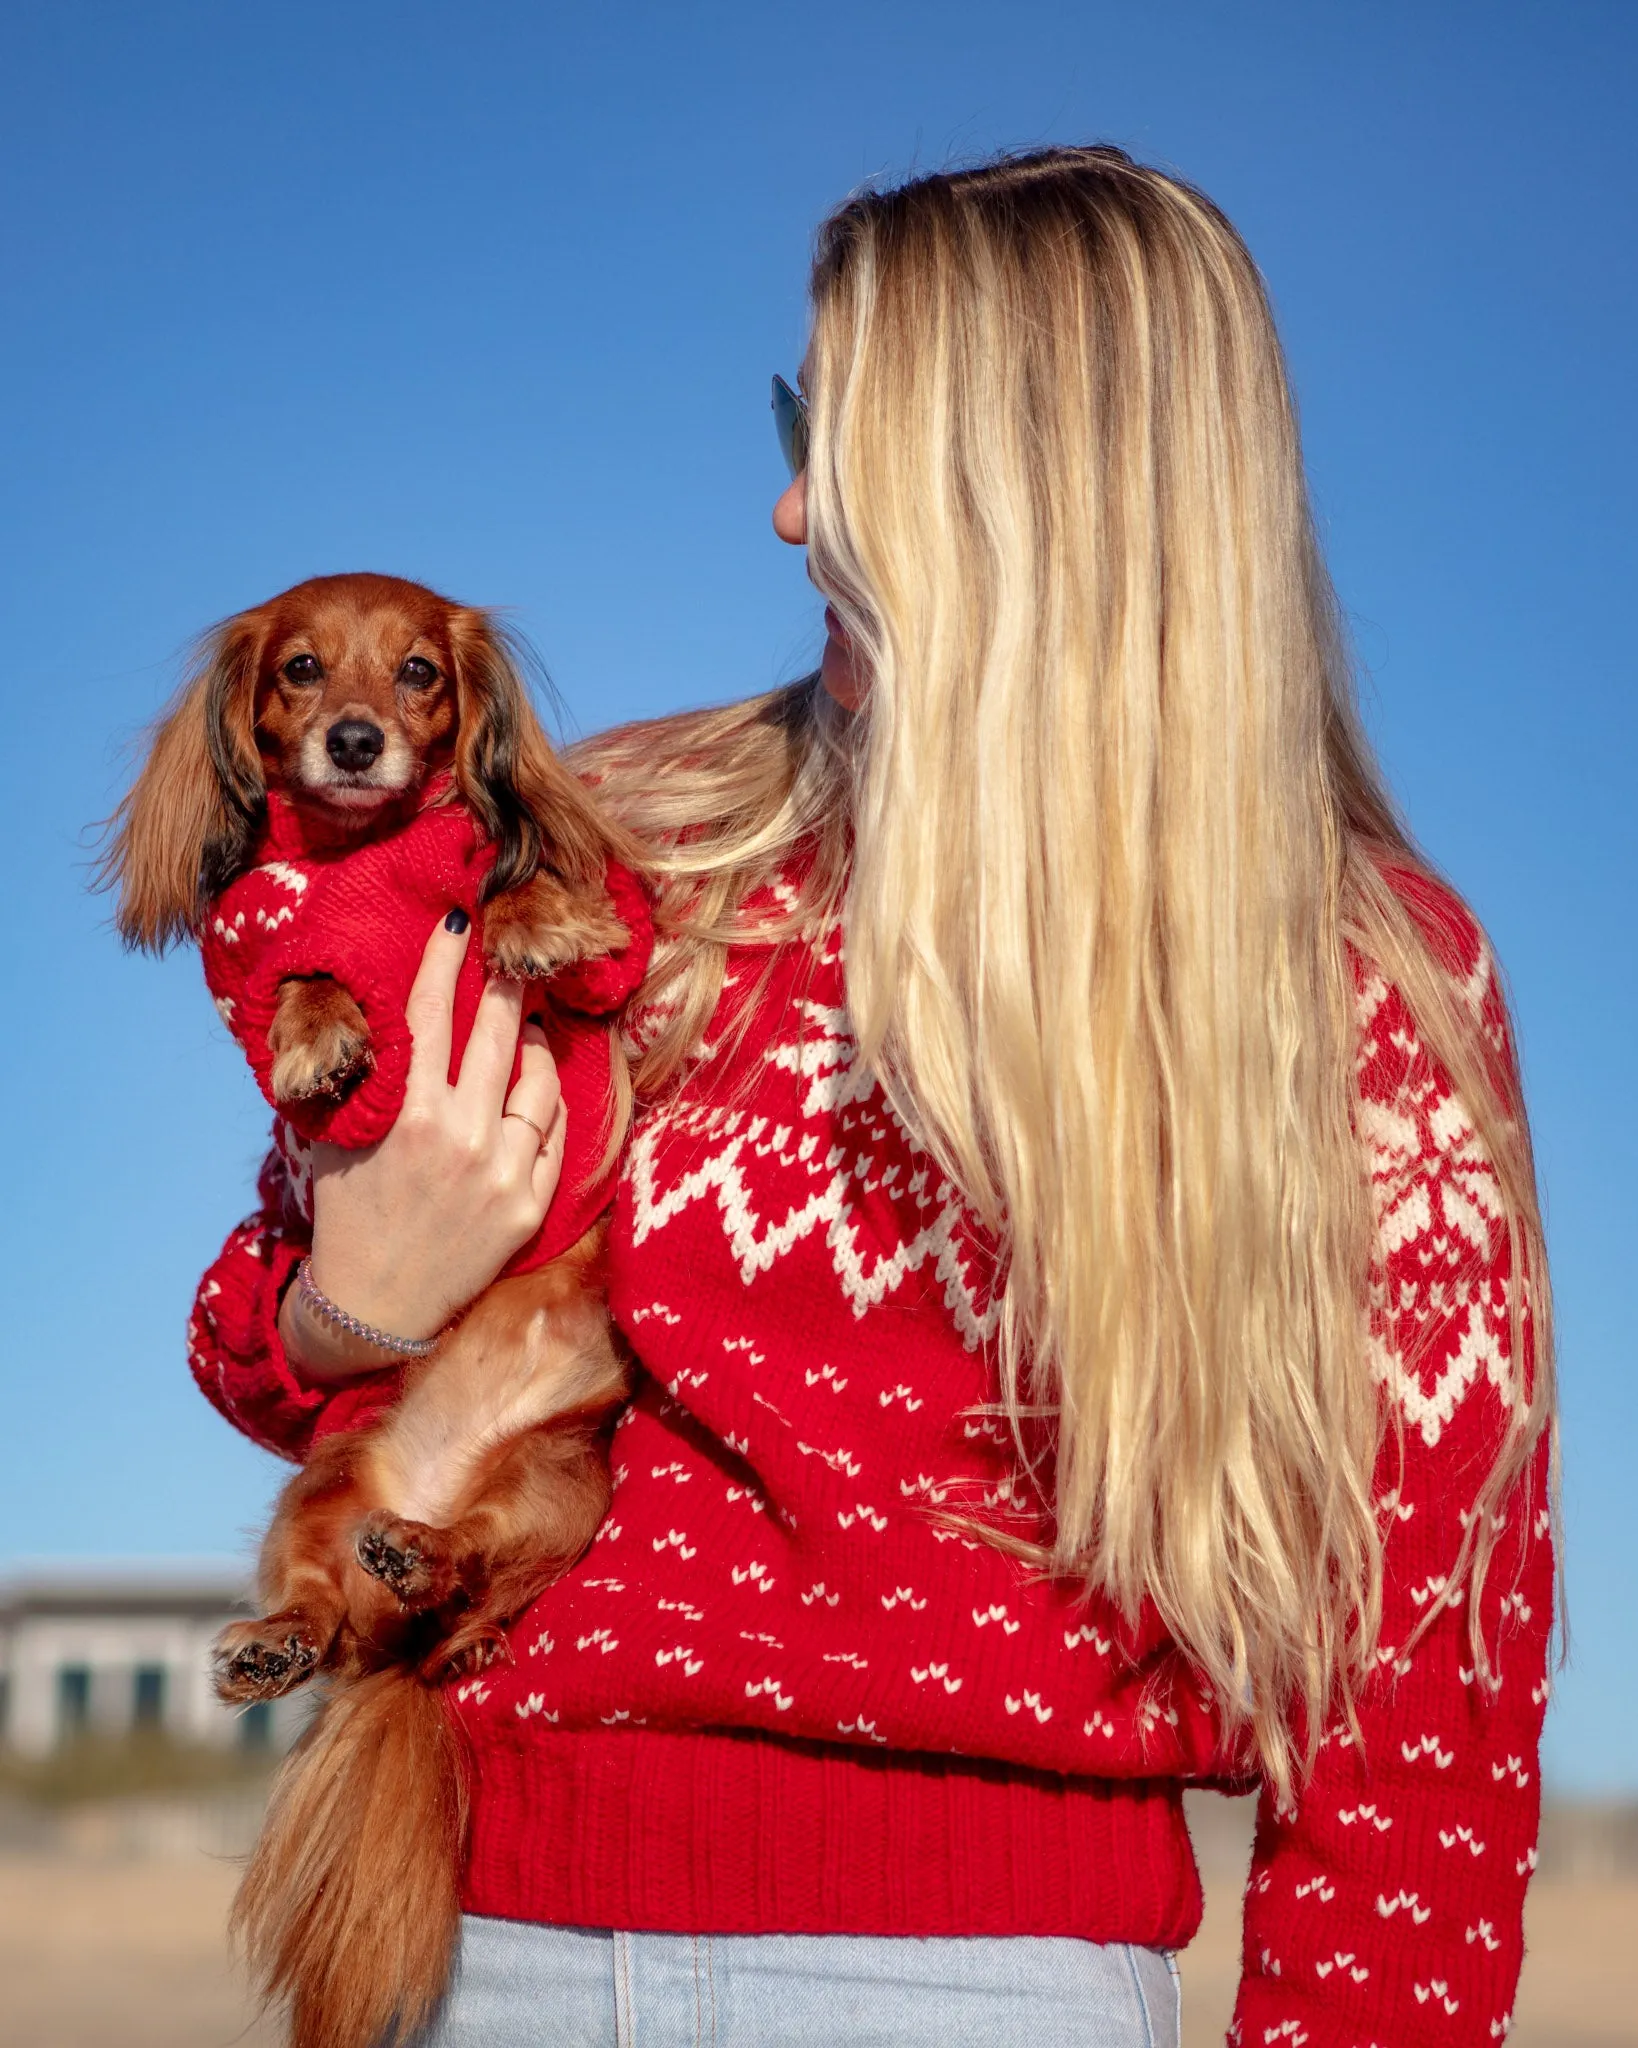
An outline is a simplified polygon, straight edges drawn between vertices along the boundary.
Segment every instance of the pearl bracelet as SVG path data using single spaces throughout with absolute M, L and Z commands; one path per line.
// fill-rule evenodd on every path
M 406 1339 L 389 1334 L 354 1317 L 342 1309 L 320 1290 L 312 1278 L 310 1257 L 303 1259 L 297 1270 L 296 1285 L 301 1302 L 315 1314 L 356 1338 L 390 1354 L 410 1358 L 424 1357 L 434 1350 L 438 1341 L 436 1337 L 421 1340 Z

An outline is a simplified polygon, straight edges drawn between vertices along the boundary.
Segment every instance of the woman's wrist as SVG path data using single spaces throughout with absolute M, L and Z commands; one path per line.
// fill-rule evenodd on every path
M 326 1203 L 316 1222 L 312 1252 L 304 1265 L 306 1285 L 299 1275 L 291 1290 L 307 1296 L 307 1307 L 316 1320 L 324 1320 L 324 1310 L 334 1311 L 328 1319 L 361 1334 L 362 1329 L 410 1344 L 434 1340 L 466 1303 L 449 1295 L 448 1259 L 413 1249 L 394 1254 L 376 1242 L 376 1232 L 337 1228 Z
M 313 1260 L 310 1254 L 298 1268 L 294 1282 L 301 1312 L 315 1323 L 329 1326 L 372 1348 L 402 1360 L 424 1358 L 436 1347 L 436 1331 L 424 1336 L 399 1335 L 353 1314 L 334 1300 L 318 1286 L 313 1273 Z M 442 1328 L 441 1317 L 436 1326 Z
M 341 1321 L 318 1305 L 325 1300 L 321 1290 L 303 1285 L 301 1275 L 308 1271 L 306 1261 L 285 1292 L 278 1316 L 278 1332 L 287 1356 L 305 1381 L 322 1385 L 339 1385 L 381 1371 L 401 1367 L 417 1353 L 406 1353 L 396 1344 L 375 1342 L 350 1315 Z

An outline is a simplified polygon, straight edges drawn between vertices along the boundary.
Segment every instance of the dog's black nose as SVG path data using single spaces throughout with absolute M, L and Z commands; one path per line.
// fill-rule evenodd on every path
M 347 771 L 362 771 L 371 766 L 383 752 L 385 736 L 381 728 L 369 721 L 358 719 L 344 719 L 331 726 L 326 737 L 326 745 L 329 756 L 338 767 Z

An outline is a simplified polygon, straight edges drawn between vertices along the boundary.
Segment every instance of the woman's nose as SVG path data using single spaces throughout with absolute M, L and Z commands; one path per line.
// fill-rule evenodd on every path
M 781 540 L 794 545 L 806 545 L 807 537 L 805 498 L 806 494 L 806 471 L 797 476 L 776 502 L 772 514 L 774 530 Z

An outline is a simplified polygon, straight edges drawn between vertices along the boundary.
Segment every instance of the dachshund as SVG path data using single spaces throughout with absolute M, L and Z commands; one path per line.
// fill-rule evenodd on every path
M 624 962 L 612 985 L 579 1009 L 611 1012 L 647 966 L 639 851 L 552 751 L 530 707 L 514 645 L 490 616 L 393 577 L 341 574 L 306 581 L 215 629 L 115 817 L 102 877 L 119 891 L 116 927 L 128 945 L 157 951 L 188 937 L 202 943 L 212 990 L 282 1119 L 281 1148 L 299 1161 L 304 1133 L 357 1143 L 381 1134 L 401 1099 L 403 994 L 425 931 L 458 886 L 469 889 L 489 973 L 553 989 L 591 963 Z M 574 1106 L 609 1130 L 591 1224 L 541 1264 L 520 1257 L 405 1376 L 402 1393 L 383 1416 L 320 1438 L 279 1500 L 259 1561 L 263 1615 L 228 1626 L 215 1647 L 216 1688 L 227 1702 L 266 1700 L 324 1672 L 327 1701 L 284 1765 L 234 1916 L 263 1996 L 289 2005 L 294 2048 L 378 2048 L 413 2034 L 443 1994 L 458 1926 L 466 1796 L 455 1733 L 437 1688 L 507 1653 L 505 1627 L 588 1546 L 609 1502 L 608 1429 L 629 1382 L 599 1284 L 607 1179 L 629 1096 L 615 1031 L 606 1013 L 577 1027 L 607 1046 L 605 1102 Z M 356 971 L 339 973 L 321 944 L 350 919 Z M 393 970 L 366 994 L 380 932 L 397 943 Z

